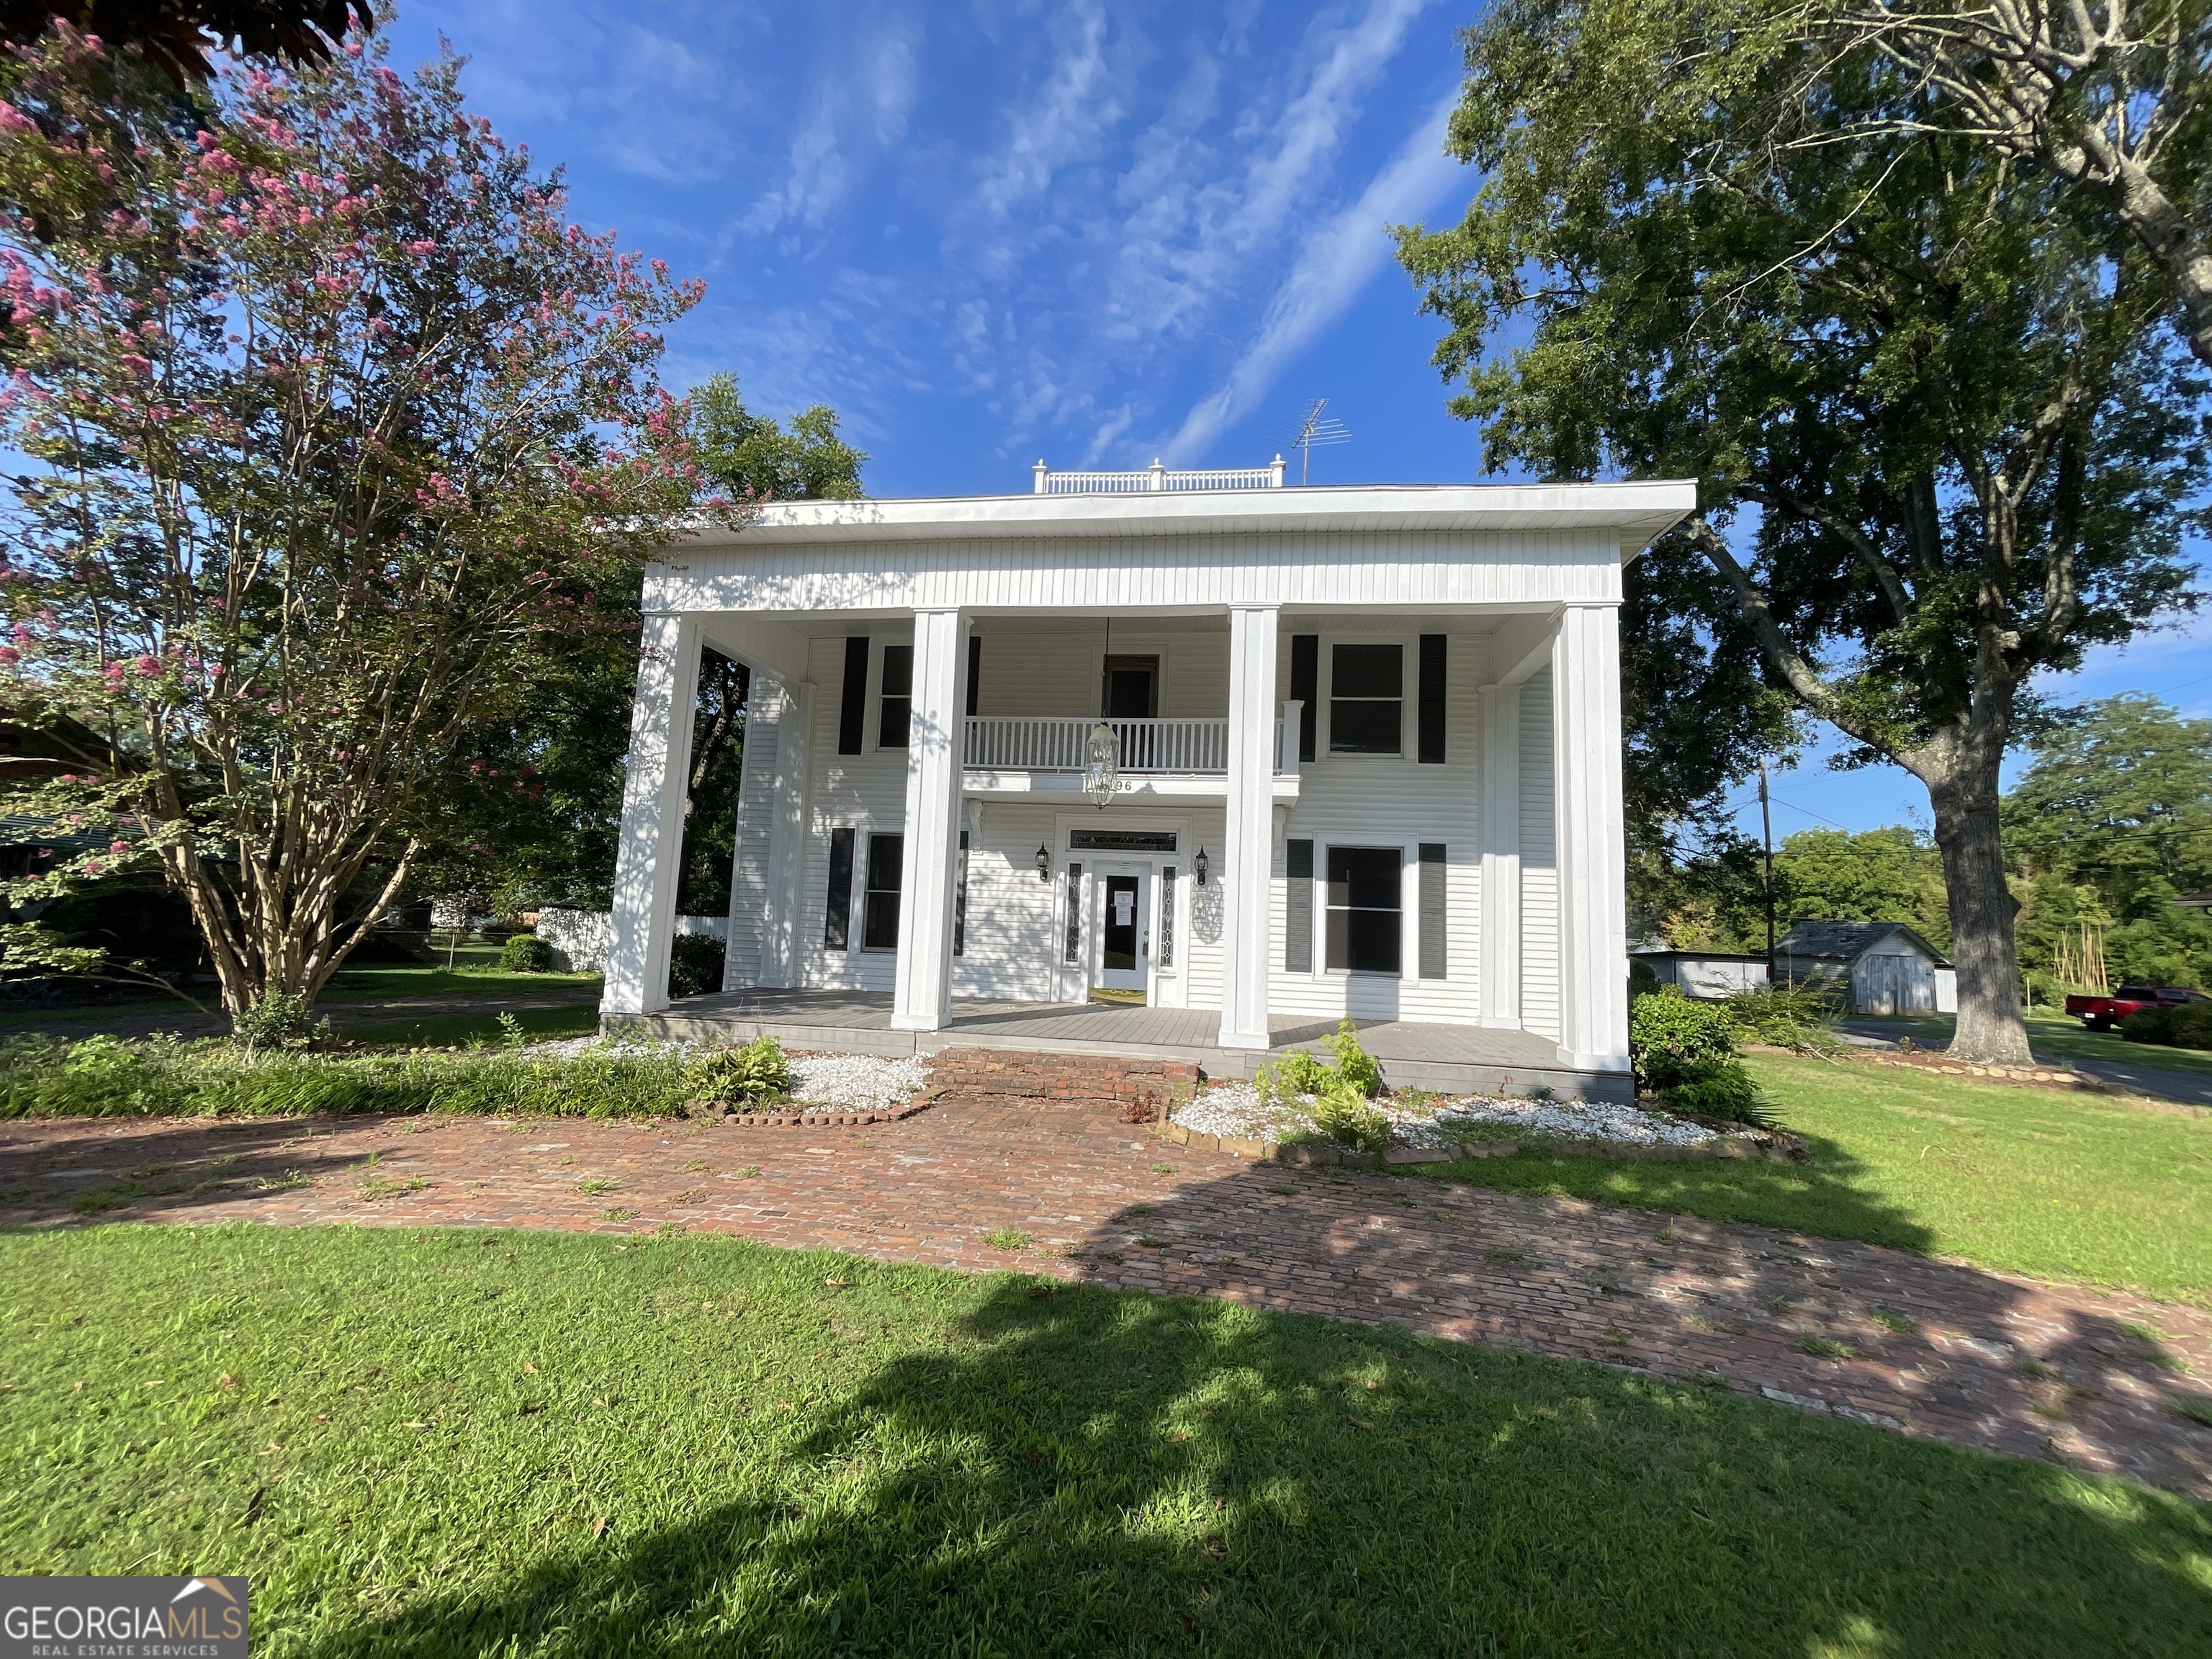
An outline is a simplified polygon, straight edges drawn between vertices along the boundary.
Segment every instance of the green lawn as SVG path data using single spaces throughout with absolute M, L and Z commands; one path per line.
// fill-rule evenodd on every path
M 2212 1073 L 2212 1053 L 2130 1042 L 2115 1032 L 2095 1033 L 2063 1014 L 2039 1010 L 2030 1012 L 2027 1023 L 2032 1046 L 2039 1055 L 2065 1059 L 2112 1060 L 2145 1067 Z M 1948 1044 L 1955 1021 L 1949 1016 L 1910 1017 L 1854 1017 L 1854 1025 L 1878 1026 L 1928 1045 Z
M 1516 1158 L 1412 1167 L 1413 1173 L 1524 1193 L 1559 1194 L 1733 1221 L 1759 1223 L 1952 1256 L 2045 1279 L 2134 1288 L 2162 1298 L 2212 1305 L 2212 1120 L 2154 1112 L 2079 1093 L 1975 1082 L 1891 1067 L 1756 1054 L 1746 1060 L 1779 1122 L 1806 1138 L 1814 1153 L 1810 1168 L 1770 1160 L 1643 1163 L 1526 1149 Z
M 1124 1654 L 1974 1656 L 2177 1655 L 2212 1630 L 2212 1506 L 1627 1374 L 1236 1307 L 775 1251 L 732 1240 L 429 1231 L 124 1226 L 0 1237 L 14 1316 L 0 1377 L 0 1571 L 51 1573 L 245 1571 L 252 1580 L 256 1655 Z
M 550 992 L 569 988 L 598 989 L 602 977 L 597 974 L 502 973 L 491 965 L 471 966 L 465 963 L 450 971 L 441 964 L 420 963 L 375 964 L 341 969 L 319 1000 L 319 1006 L 337 1006 L 354 1002 L 428 996 L 492 997 Z
M 448 1014 L 413 1020 L 356 1020 L 338 1022 L 345 1036 L 356 1042 L 382 1047 L 459 1048 L 477 1041 L 497 1042 L 503 1035 L 498 1012 Z M 597 1002 L 568 1007 L 514 1010 L 514 1017 L 532 1040 L 541 1041 L 592 1035 L 599 1029 Z

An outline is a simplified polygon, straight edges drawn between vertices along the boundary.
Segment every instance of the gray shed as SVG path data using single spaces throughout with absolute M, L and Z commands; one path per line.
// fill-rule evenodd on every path
M 1908 925 L 1887 921 L 1807 921 L 1796 923 L 1777 945 L 1773 964 L 1774 979 L 1784 982 L 1847 984 L 1855 1011 L 1866 1015 L 1956 1012 L 1955 976 L 1950 962 Z

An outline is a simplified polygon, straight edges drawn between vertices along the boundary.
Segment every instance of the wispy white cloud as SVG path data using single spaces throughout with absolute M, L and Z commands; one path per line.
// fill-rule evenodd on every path
M 872 11 L 857 21 L 848 35 L 848 46 L 820 68 L 808 94 L 806 110 L 791 139 L 784 181 L 759 198 L 744 222 L 745 229 L 767 232 L 792 222 L 819 228 L 842 207 L 868 165 L 902 140 L 920 93 L 921 23 L 917 18 Z
M 1465 188 L 1462 166 L 1443 151 L 1446 125 L 1459 96 L 1456 88 L 1426 113 L 1413 133 L 1353 204 L 1310 233 L 1263 313 L 1258 331 L 1218 386 L 1192 407 L 1164 452 L 1180 460 L 1197 459 L 1225 429 L 1251 412 L 1289 366 L 1327 326 L 1343 315 L 1361 289 L 1388 264 L 1392 253 L 1386 227 L 1419 216 L 1455 187 Z

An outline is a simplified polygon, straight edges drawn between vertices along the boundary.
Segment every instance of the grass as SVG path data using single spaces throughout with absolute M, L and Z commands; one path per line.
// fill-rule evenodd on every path
M 14 1318 L 0 1375 L 0 1571 L 191 1573 L 214 1561 L 252 1577 L 256 1655 L 1092 1654 L 2165 1655 L 2188 1649 L 2212 1620 L 2212 1510 L 2144 1489 L 1795 1413 L 1719 1390 L 1257 1310 L 772 1250 L 728 1239 L 408 1231 L 104 1226 L 0 1237 Z
M 501 1036 L 499 1010 L 478 1013 L 454 1013 L 404 1021 L 356 1019 L 338 1022 L 344 1036 L 356 1043 L 386 1048 L 459 1048 L 481 1042 L 496 1042 Z M 531 1041 L 546 1041 L 594 1035 L 599 1030 L 599 1012 L 595 1003 L 568 1007 L 514 1010 L 513 1016 Z
M 2041 1057 L 2072 1060 L 2105 1060 L 2142 1067 L 2212 1074 L 2212 1052 L 2128 1042 L 2116 1032 L 2090 1032 L 2075 1018 L 2039 1009 L 2028 1013 L 2027 1026 L 2032 1048 Z M 1949 1016 L 1854 1017 L 1854 1024 L 1879 1028 L 1925 1046 L 1948 1044 L 1955 1021 Z
M 341 969 L 319 1001 L 319 1006 L 422 996 L 493 997 L 574 989 L 597 989 L 602 982 L 599 974 L 525 974 L 500 972 L 494 965 L 472 966 L 465 963 L 450 971 L 441 964 L 417 963 L 377 964 Z
M 1566 1195 L 1886 1244 L 2051 1280 L 2136 1289 L 2160 1298 L 2212 1306 L 2212 1120 L 2154 1112 L 2083 1094 L 1976 1081 L 1908 1070 L 1761 1054 L 1746 1060 L 1780 1124 L 1806 1138 L 1814 1153 L 1810 1167 L 1770 1160 L 1664 1162 L 1621 1161 L 1529 1146 L 1515 1157 L 1398 1168 L 1408 1178 L 1444 1178 L 1511 1191 Z

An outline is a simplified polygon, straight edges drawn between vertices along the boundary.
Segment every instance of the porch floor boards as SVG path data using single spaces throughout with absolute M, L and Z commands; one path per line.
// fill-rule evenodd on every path
M 934 1033 L 892 1030 L 890 993 L 824 989 L 750 989 L 686 998 L 653 1015 L 603 1017 L 603 1023 L 671 1037 L 742 1042 L 768 1033 L 791 1048 L 905 1055 L 961 1046 L 1188 1060 L 1213 1077 L 1246 1078 L 1269 1056 L 1218 1048 L 1218 1012 L 1103 1004 L 1073 1005 L 955 998 L 948 1026 Z M 1563 1067 L 1551 1040 L 1524 1031 L 1455 1024 L 1356 1020 L 1363 1046 L 1380 1062 L 1388 1083 L 1454 1092 L 1518 1093 L 1545 1085 L 1565 1096 L 1620 1100 L 1631 1095 L 1626 1077 Z M 1279 1016 L 1270 1022 L 1271 1054 L 1311 1044 L 1335 1030 L 1337 1021 Z

